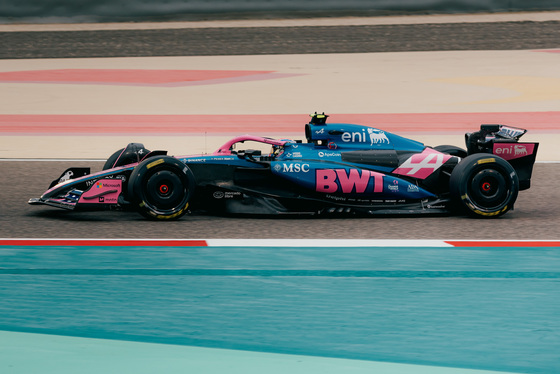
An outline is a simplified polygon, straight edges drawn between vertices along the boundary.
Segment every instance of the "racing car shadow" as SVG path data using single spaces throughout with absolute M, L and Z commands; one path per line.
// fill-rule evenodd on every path
M 31 217 L 49 219 L 72 222 L 101 222 L 128 221 L 143 220 L 143 218 L 134 212 L 108 212 L 104 211 L 94 212 L 78 212 L 62 210 L 41 210 L 41 211 L 28 212 L 27 216 Z
M 248 219 L 286 220 L 317 220 L 340 219 L 375 219 L 398 218 L 402 219 L 411 218 L 425 218 L 434 217 L 438 218 L 445 217 L 458 217 L 471 218 L 466 215 L 463 216 L 455 214 L 446 213 L 414 214 L 415 213 L 402 214 L 394 213 L 375 214 L 359 213 L 353 212 L 351 213 L 334 213 L 312 214 L 230 214 L 232 213 L 222 214 L 215 213 L 211 214 L 205 213 L 195 213 L 191 214 L 198 217 L 202 216 L 225 218 Z M 187 219 L 188 221 L 189 216 L 186 216 L 181 219 Z
M 435 217 L 433 218 L 450 217 L 450 214 L 410 214 L 406 215 L 398 214 L 390 214 L 374 215 L 350 213 L 339 213 L 306 215 L 296 214 L 275 215 L 271 214 L 222 214 L 197 212 L 193 212 L 177 220 L 187 222 L 191 219 L 197 220 L 228 219 L 237 220 L 241 219 L 260 220 L 297 221 L 343 219 L 364 219 L 375 220 L 391 218 L 408 219 Z M 158 222 L 156 221 L 147 220 L 133 211 L 113 211 L 81 212 L 53 209 L 27 212 L 27 216 L 31 217 L 72 222 L 104 222 L 127 221 L 135 221 Z M 464 218 L 471 218 L 468 216 L 461 216 Z

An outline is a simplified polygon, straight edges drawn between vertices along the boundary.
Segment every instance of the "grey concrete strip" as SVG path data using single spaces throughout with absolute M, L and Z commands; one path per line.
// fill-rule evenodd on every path
M 164 22 L 96 23 L 62 24 L 6 24 L 0 25 L 0 32 L 45 31 L 124 30 L 182 29 L 187 28 L 221 28 L 242 27 L 246 28 L 257 27 L 290 27 L 313 26 L 388 25 L 431 24 L 456 23 L 501 22 L 527 22 L 560 21 L 560 12 L 556 11 L 549 12 L 524 12 L 502 13 L 466 14 L 438 15 L 419 15 L 368 17 L 333 17 L 301 19 L 265 20 L 240 20 L 206 21 Z

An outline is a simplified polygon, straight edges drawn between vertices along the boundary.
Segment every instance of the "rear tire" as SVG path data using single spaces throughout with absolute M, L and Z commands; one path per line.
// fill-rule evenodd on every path
M 128 194 L 132 204 L 140 214 L 147 218 L 155 220 L 175 220 L 187 213 L 190 200 L 194 192 L 195 186 L 194 175 L 187 165 L 175 158 L 167 156 L 148 158 L 135 167 L 131 174 L 128 186 Z
M 502 215 L 512 208 L 516 200 L 519 189 L 518 177 L 513 167 L 506 161 L 498 156 L 487 154 L 473 154 L 463 159 L 453 170 L 450 179 L 450 190 L 452 198 L 458 207 L 477 217 L 497 217 Z
M 456 146 L 450 145 L 441 145 L 433 147 L 433 149 L 442 153 L 463 158 L 467 157 L 467 151 L 464 149 Z

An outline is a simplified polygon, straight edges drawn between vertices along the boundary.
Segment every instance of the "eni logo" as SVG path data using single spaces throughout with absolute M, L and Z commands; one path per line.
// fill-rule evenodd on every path
M 350 142 L 355 143 L 365 143 L 369 142 L 371 145 L 384 143 L 389 144 L 390 142 L 387 136 L 383 131 L 371 128 L 367 128 L 367 134 L 365 129 L 362 129 L 362 131 L 352 132 L 344 132 L 341 136 L 341 141 L 348 143 Z
M 527 148 L 523 145 L 515 145 L 514 148 L 514 155 L 516 156 L 527 155 L 528 153 Z

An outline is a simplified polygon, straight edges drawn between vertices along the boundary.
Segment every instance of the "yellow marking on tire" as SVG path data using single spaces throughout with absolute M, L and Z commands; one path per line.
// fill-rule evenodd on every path
M 507 204 L 503 209 L 498 211 L 489 213 L 483 212 L 476 209 L 472 211 L 475 213 L 484 216 L 494 216 L 498 215 L 503 212 L 507 210 L 508 208 Z
M 158 160 L 157 160 L 151 163 L 147 164 L 147 169 L 149 169 L 160 164 L 164 163 L 164 159 L 160 159 Z
M 496 162 L 496 159 L 494 158 L 484 158 L 486 159 L 481 159 L 477 161 L 477 164 L 481 164 L 490 163 Z
M 179 216 L 188 208 L 189 204 L 190 203 L 187 203 L 184 208 L 177 212 L 171 215 L 157 215 L 156 218 L 159 219 L 171 219 L 175 218 Z

